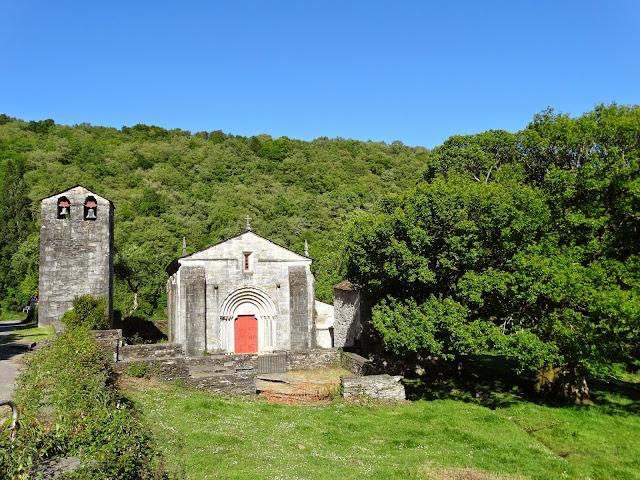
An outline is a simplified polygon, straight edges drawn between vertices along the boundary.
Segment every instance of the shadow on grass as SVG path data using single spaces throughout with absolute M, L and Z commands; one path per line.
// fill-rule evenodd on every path
M 19 333 L 19 331 L 37 326 L 37 322 L 34 322 L 33 319 L 24 319 L 24 315 L 22 319 L 12 319 L 7 321 L 3 321 L 0 325 L 0 333 L 11 332 L 0 337 L 0 360 L 7 360 L 13 357 L 24 353 L 23 350 L 14 348 L 12 344 L 13 342 L 20 341 L 29 342 L 29 339 Z
M 636 415 L 640 414 L 640 383 L 629 382 L 613 378 L 590 378 L 587 379 L 591 390 L 591 396 L 592 400 L 599 408 L 603 413 L 614 415 Z
M 33 342 L 42 337 L 42 333 L 24 334 L 14 331 L 14 332 L 4 337 L 2 344 L 10 344 L 16 342 L 28 343 Z M 15 329 L 18 330 L 18 328 Z
M 423 399 L 427 400 L 446 399 L 452 399 L 479 404 L 492 409 L 506 407 L 524 400 L 531 401 L 535 396 L 532 377 L 525 374 L 518 375 L 514 367 L 505 358 L 490 356 L 472 356 L 465 360 L 463 369 L 456 373 L 451 373 L 435 376 L 405 377 L 405 388 L 408 399 L 413 400 Z
M 640 413 L 640 383 L 627 382 L 615 379 L 604 379 L 589 377 L 588 382 L 590 388 L 593 405 L 576 405 L 559 402 L 537 391 L 534 387 L 534 378 L 531 372 L 518 373 L 514 363 L 507 358 L 496 356 L 469 356 L 464 363 L 464 367 L 459 373 L 436 376 L 406 376 L 404 381 L 407 398 L 411 400 L 420 400 L 452 399 L 481 405 L 491 409 L 504 408 L 525 401 L 552 407 L 596 408 L 603 413 L 615 415 L 631 415 Z

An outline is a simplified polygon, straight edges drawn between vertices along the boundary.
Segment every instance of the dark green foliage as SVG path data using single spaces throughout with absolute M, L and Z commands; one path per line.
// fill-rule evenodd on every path
M 347 277 L 366 288 L 376 305 L 372 320 L 387 347 L 399 353 L 420 351 L 447 356 L 495 350 L 517 359 L 522 367 L 545 370 L 547 364 L 564 364 L 556 370 L 571 373 L 572 381 L 580 382 L 580 368 L 599 374 L 614 374 L 640 366 L 640 262 L 638 172 L 640 165 L 640 108 L 604 104 L 575 120 L 549 110 L 535 116 L 534 121 L 518 135 L 493 131 L 471 136 L 454 136 L 432 152 L 424 177 L 429 181 L 404 195 L 384 198 L 374 212 L 357 218 L 351 227 L 347 249 Z M 458 342 L 468 334 L 473 341 Z M 585 400 L 585 391 L 575 394 Z
M 430 180 L 439 175 L 444 175 L 454 173 L 465 175 L 479 182 L 487 182 L 494 179 L 498 176 L 501 169 L 510 166 L 520 158 L 520 154 L 516 135 L 502 130 L 496 131 L 492 130 L 475 135 L 453 136 L 446 140 L 443 145 L 435 148 L 424 173 L 425 179 Z
M 269 140 L 263 144 L 259 151 L 257 152 L 259 156 L 265 158 L 278 161 L 283 159 L 289 155 L 292 149 L 291 143 L 287 137 L 283 137 L 276 140 Z
M 3 113 L 4 114 L 0 114 L 0 125 L 3 125 L 15 120 L 15 118 L 7 116 L 7 115 Z
M 216 130 L 218 131 L 214 131 L 210 132 L 209 136 L 209 140 L 214 144 L 216 144 L 221 143 L 227 139 L 227 135 L 222 132 L 221 130 Z
M 165 206 L 161 196 L 156 192 L 149 189 L 144 189 L 142 200 L 138 207 L 138 214 L 146 216 L 158 216 L 165 212 Z
M 26 124 L 26 128 L 31 131 L 38 134 L 47 134 L 51 128 L 56 124 L 52 119 L 45 119 L 47 120 L 35 121 L 31 121 Z
M 80 328 L 91 330 L 109 329 L 109 316 L 107 299 L 103 297 L 95 297 L 89 294 L 86 294 L 73 299 L 73 309 L 66 312 L 63 316 L 61 320 L 66 329 L 70 330 Z
M 474 182 L 460 177 L 453 177 L 448 180 L 438 179 L 431 183 L 425 183 L 403 196 L 387 197 L 381 201 L 376 212 L 357 217 L 350 229 L 347 251 L 347 275 L 381 296 L 388 295 L 421 300 L 432 294 L 450 295 L 460 289 L 459 282 L 470 282 L 470 272 L 492 272 L 502 267 L 522 246 L 535 242 L 541 228 L 547 224 L 549 216 L 541 196 L 533 190 L 525 187 L 513 188 L 505 185 Z
M 433 354 L 448 359 L 471 353 L 498 350 L 523 360 L 521 367 L 537 367 L 557 359 L 557 349 L 531 333 L 529 324 L 521 318 L 523 306 L 514 301 L 513 290 L 517 287 L 512 262 L 520 250 L 536 243 L 549 220 L 549 212 L 539 193 L 527 187 L 478 182 L 451 175 L 448 180 L 438 178 L 430 183 L 424 183 L 404 196 L 390 197 L 383 200 L 375 213 L 363 215 L 355 220 L 351 228 L 347 248 L 347 276 L 358 284 L 364 286 L 376 304 L 372 313 L 372 325 L 378 330 L 386 347 L 400 355 L 415 352 Z
M 31 203 L 28 196 L 27 185 L 24 180 L 27 169 L 26 160 L 21 156 L 17 155 L 7 161 L 0 193 L 0 297 L 4 308 L 13 309 L 21 309 L 34 291 L 21 295 L 19 285 L 25 279 L 19 274 L 27 272 L 16 272 L 12 267 L 12 258 L 20 249 L 21 243 L 27 241 L 27 237 L 35 228 L 30 208 Z

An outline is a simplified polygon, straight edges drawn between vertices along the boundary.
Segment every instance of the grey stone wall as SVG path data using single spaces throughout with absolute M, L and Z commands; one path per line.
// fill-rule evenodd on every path
M 107 298 L 109 303 L 109 314 L 111 322 L 113 317 L 113 207 L 111 202 L 93 193 L 82 186 L 78 186 L 44 199 L 41 202 L 40 253 L 38 325 L 42 327 L 51 326 L 60 331 L 63 327 L 60 321 L 63 314 L 72 308 L 72 299 L 85 293 Z M 97 203 L 96 220 L 85 220 L 84 204 L 88 196 L 94 197 Z M 58 218 L 58 198 L 65 196 L 71 204 L 69 218 Z
M 345 375 L 341 377 L 344 399 L 355 398 L 365 396 L 372 399 L 383 400 L 405 400 L 406 396 L 404 386 L 401 382 L 402 376 L 392 376 L 385 374 L 380 375 L 363 376 L 351 375 Z
M 308 288 L 306 272 L 308 268 L 301 266 L 291 266 L 289 270 L 290 300 L 290 323 L 291 339 L 290 343 L 292 351 L 303 350 L 310 348 L 309 321 L 309 301 Z
M 197 357 L 192 357 L 188 359 L 188 363 L 193 371 L 220 371 L 228 369 L 237 370 L 257 370 L 258 355 L 241 354 L 236 355 L 209 355 Z
M 315 369 L 329 366 L 340 363 L 340 354 L 337 349 L 316 349 L 291 352 L 288 355 L 288 369 Z
M 176 321 L 178 309 L 177 282 L 175 277 L 172 277 L 168 280 L 166 289 L 167 295 L 167 314 L 168 338 L 169 342 L 176 342 L 178 337 L 176 330 Z
M 361 304 L 360 293 L 355 290 L 347 290 L 334 288 L 334 347 L 347 347 L 354 346 L 359 338 L 362 331 L 361 316 Z
M 255 371 L 238 371 L 234 372 L 225 372 L 217 373 L 204 377 L 191 377 L 186 380 L 186 384 L 209 391 L 226 394 L 252 395 L 256 395 L 256 375 Z
M 240 355 L 210 355 L 188 358 L 187 363 L 189 367 L 189 377 L 185 380 L 188 385 L 214 392 L 229 394 L 256 395 L 256 385 L 255 381 L 257 372 L 258 355 L 238 354 Z
M 361 356 L 354 353 L 348 352 L 344 352 L 341 357 L 342 366 L 346 369 L 350 371 L 354 374 L 359 376 L 366 375 L 373 373 L 372 370 L 371 365 L 369 360 Z
M 205 282 L 205 269 L 202 267 L 195 266 L 193 267 L 186 267 L 182 270 L 184 290 L 186 331 L 185 336 L 185 353 L 187 356 L 200 355 L 206 350 L 205 323 L 206 303 Z
M 118 360 L 125 361 L 136 359 L 146 359 L 150 360 L 155 359 L 160 359 L 170 357 L 180 357 L 182 354 L 182 344 L 164 343 L 157 344 L 133 345 L 125 345 L 120 347 Z
M 110 329 L 108 330 L 98 330 L 92 331 L 92 334 L 97 343 L 111 356 L 114 362 L 119 360 L 120 350 L 122 347 L 122 329 Z
M 189 379 L 189 368 L 185 358 L 153 359 L 135 359 L 127 361 L 117 362 L 111 367 L 118 373 L 123 374 L 127 374 L 132 366 L 138 367 L 145 366 L 151 378 L 167 381 L 184 380 Z

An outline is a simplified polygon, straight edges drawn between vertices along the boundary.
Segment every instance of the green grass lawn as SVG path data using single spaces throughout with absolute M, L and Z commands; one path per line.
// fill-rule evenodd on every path
M 27 314 L 23 312 L 17 312 L 0 310 L 0 321 L 24 321 L 26 320 Z
M 319 406 L 288 406 L 272 404 L 258 399 L 224 398 L 175 386 L 162 386 L 142 382 L 128 387 L 125 394 L 141 408 L 144 420 L 154 435 L 171 468 L 184 468 L 189 479 L 223 478 L 310 479 L 357 478 L 366 479 L 402 479 L 407 478 L 477 480 L 500 479 L 640 479 L 640 423 L 637 385 L 620 382 L 613 386 L 602 381 L 594 391 L 595 405 L 562 407 L 539 404 L 520 398 L 519 394 L 494 392 L 497 400 L 479 396 L 461 399 L 461 390 L 455 387 L 448 398 L 391 405 L 333 403 Z
M 31 342 L 55 337 L 55 335 L 53 328 L 47 327 L 40 328 L 35 321 L 29 323 L 25 322 L 27 317 L 26 313 L 10 312 L 3 312 L 0 316 L 0 321 L 21 321 L 22 323 L 16 326 L 14 332 L 4 337 L 2 343 L 23 342 Z
M 27 327 L 25 328 L 19 328 L 9 335 L 5 337 L 2 343 L 23 342 L 33 342 L 50 338 L 52 338 L 56 335 L 52 327 Z

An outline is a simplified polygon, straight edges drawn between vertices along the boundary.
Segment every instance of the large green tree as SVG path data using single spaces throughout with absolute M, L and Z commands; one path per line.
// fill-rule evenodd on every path
M 374 300 L 372 320 L 386 346 L 400 354 L 420 350 L 451 358 L 474 351 L 498 351 L 517 358 L 523 367 L 538 369 L 540 382 L 575 400 L 589 399 L 583 372 L 612 373 L 640 366 L 640 317 L 639 260 L 640 194 L 638 173 L 640 145 L 640 108 L 614 105 L 601 106 L 577 119 L 548 110 L 534 117 L 534 121 L 515 136 L 502 131 L 451 138 L 430 157 L 424 176 L 429 181 L 408 194 L 383 200 L 375 212 L 357 219 L 351 229 L 347 255 L 348 277 L 362 286 Z
M 499 352 L 519 361 L 521 367 L 537 371 L 539 380 L 555 392 L 578 401 L 589 400 L 583 369 L 596 373 L 616 373 L 633 362 L 640 336 L 640 265 L 636 258 L 622 262 L 615 260 L 587 261 L 582 248 L 561 246 L 550 223 L 551 216 L 540 192 L 523 185 L 486 184 L 452 177 L 423 184 L 406 195 L 385 200 L 375 213 L 362 215 L 352 224 L 347 247 L 347 274 L 352 281 L 364 287 L 374 304 L 371 321 L 387 348 L 402 356 L 415 352 L 453 359 L 471 353 Z
M 473 352 L 502 351 L 520 360 L 523 367 L 539 368 L 561 358 L 556 344 L 549 344 L 538 334 L 537 325 L 527 321 L 521 311 L 523 305 L 513 298 L 515 283 L 514 259 L 520 250 L 537 244 L 549 220 L 549 212 L 539 192 L 525 186 L 478 182 L 461 177 L 452 176 L 423 183 L 405 195 L 385 198 L 374 213 L 361 215 L 352 223 L 346 248 L 346 268 L 348 277 L 363 288 L 373 302 L 372 323 L 388 348 L 399 354 L 415 352 L 434 354 L 450 359 Z

